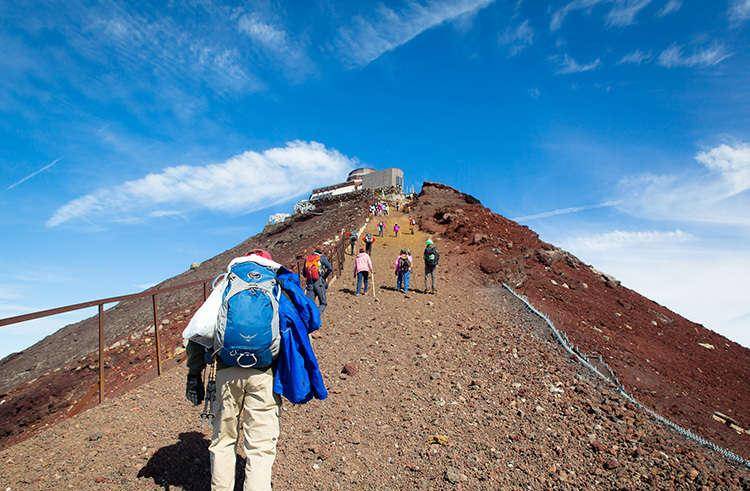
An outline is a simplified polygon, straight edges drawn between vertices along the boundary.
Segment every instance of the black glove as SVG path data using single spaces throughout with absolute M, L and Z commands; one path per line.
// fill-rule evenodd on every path
M 200 405 L 204 400 L 205 394 L 204 384 L 200 375 L 187 375 L 186 391 L 185 395 L 187 400 L 196 406 Z

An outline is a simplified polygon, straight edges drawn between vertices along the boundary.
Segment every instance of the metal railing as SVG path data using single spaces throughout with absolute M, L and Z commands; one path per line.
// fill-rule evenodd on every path
M 154 288 L 138 293 L 98 299 L 39 311 L 0 319 L 0 328 L 10 325 L 73 311 L 96 306 L 98 310 L 97 316 L 98 320 L 98 403 L 102 402 L 104 398 L 105 381 L 104 372 L 104 360 L 105 338 L 104 334 L 105 322 L 104 308 L 106 304 L 141 298 L 151 297 L 154 328 L 154 339 L 157 375 L 161 375 L 162 370 L 159 331 L 159 323 L 157 295 L 202 285 L 203 301 L 208 297 L 208 286 L 213 279 L 204 279 L 162 288 Z

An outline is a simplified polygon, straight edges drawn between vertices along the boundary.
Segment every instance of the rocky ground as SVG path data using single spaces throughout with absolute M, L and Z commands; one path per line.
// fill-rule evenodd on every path
M 404 489 L 599 488 L 614 489 L 659 488 L 750 489 L 750 474 L 653 422 L 586 375 L 548 337 L 544 325 L 517 300 L 467 266 L 464 255 L 452 252 L 460 242 L 437 240 L 442 255 L 437 296 L 414 292 L 406 296 L 393 290 L 392 262 L 400 247 L 409 247 L 418 255 L 426 235 L 378 238 L 374 252 L 378 296 L 352 296 L 352 278 L 346 273 L 331 286 L 325 325 L 313 341 L 330 391 L 329 399 L 300 406 L 284 405 L 281 437 L 274 477 L 276 489 Z M 184 368 L 180 366 L 120 397 L 64 421 L 0 453 L 0 486 L 11 489 L 207 489 L 209 476 L 207 428 L 200 425 L 197 410 L 183 400 Z M 421 263 L 417 261 L 413 286 L 421 288 Z M 403 231 L 409 231 L 404 218 L 400 218 Z M 351 272 L 351 258 L 347 258 L 346 271 Z

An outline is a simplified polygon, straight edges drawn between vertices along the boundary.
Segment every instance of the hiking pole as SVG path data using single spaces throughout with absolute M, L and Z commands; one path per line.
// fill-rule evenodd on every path
M 204 402 L 204 409 L 199 418 L 210 426 L 212 425 L 215 415 L 213 411 L 213 404 L 216 398 L 216 361 L 214 357 L 208 368 L 208 375 L 206 391 Z

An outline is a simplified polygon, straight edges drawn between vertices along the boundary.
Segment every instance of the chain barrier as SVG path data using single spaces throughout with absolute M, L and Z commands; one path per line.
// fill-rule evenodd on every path
M 728 459 L 744 466 L 750 470 L 750 461 L 735 453 L 712 442 L 681 426 L 658 413 L 654 410 L 640 402 L 628 393 L 613 371 L 600 355 L 597 355 L 597 364 L 604 367 L 607 373 L 590 361 L 590 357 L 578 349 L 568 338 L 565 333 L 557 329 L 554 324 L 545 314 L 534 307 L 526 297 L 521 295 L 504 282 L 503 287 L 519 300 L 523 302 L 530 311 L 545 321 L 555 339 L 563 348 L 567 352 L 591 372 L 604 381 L 613 386 L 614 390 L 619 393 L 622 397 L 642 410 L 653 419 L 691 440 L 703 446 L 711 449 Z

